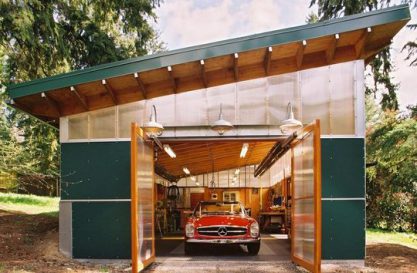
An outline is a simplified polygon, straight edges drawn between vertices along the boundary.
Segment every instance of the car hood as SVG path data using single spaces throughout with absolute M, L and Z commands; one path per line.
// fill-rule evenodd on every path
M 199 217 L 194 219 L 194 225 L 195 227 L 210 226 L 222 225 L 227 226 L 231 225 L 234 226 L 247 226 L 252 222 L 255 220 L 249 217 L 235 216 L 217 215 L 213 216 L 211 215 L 209 216 L 205 216 Z

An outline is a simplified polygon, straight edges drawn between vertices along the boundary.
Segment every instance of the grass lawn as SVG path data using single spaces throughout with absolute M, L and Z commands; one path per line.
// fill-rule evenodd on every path
M 47 197 L 31 195 L 24 194 L 4 193 L 0 193 L 0 210 L 15 211 L 22 212 L 28 214 L 47 214 L 53 216 L 58 216 L 59 204 L 59 197 Z
M 406 233 L 394 232 L 377 229 L 367 229 L 366 232 L 366 243 L 368 244 L 383 243 L 398 244 L 406 246 L 412 248 L 417 249 L 417 234 L 411 233 Z

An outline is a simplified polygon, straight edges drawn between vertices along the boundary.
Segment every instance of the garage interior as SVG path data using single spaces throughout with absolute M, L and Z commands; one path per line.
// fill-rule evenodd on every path
M 160 179 L 157 186 L 156 231 L 156 255 L 159 257 L 184 256 L 183 240 L 185 221 L 199 201 L 207 200 L 222 201 L 237 201 L 241 202 L 252 218 L 260 221 L 263 239 L 260 254 L 256 259 L 264 259 L 266 255 L 273 259 L 280 257 L 288 260 L 290 256 L 290 244 L 287 236 L 290 232 L 290 213 L 291 203 L 290 190 L 291 160 L 287 145 L 293 137 L 279 135 L 269 137 L 221 138 L 216 140 L 192 138 L 177 139 L 161 138 L 162 147 L 170 150 L 170 154 L 162 151 L 157 153 L 155 161 L 155 167 L 160 177 L 165 177 L 178 183 L 170 183 Z M 195 255 L 206 256 L 218 252 L 222 256 L 241 256 L 246 254 L 245 250 L 237 246 L 218 247 L 202 246 Z M 255 173 L 260 171 L 261 164 L 271 150 L 277 151 L 281 156 L 270 169 L 266 170 L 262 177 L 255 178 Z M 169 189 L 174 185 L 178 186 L 178 196 L 174 197 Z
M 59 248 L 62 253 L 75 259 L 130 259 L 135 269 L 144 268 L 160 256 L 181 255 L 178 237 L 186 215 L 199 199 L 239 199 L 256 219 L 263 219 L 260 226 L 272 234 L 292 234 L 292 245 L 295 240 L 298 252 L 281 236 L 266 235 L 260 258 L 277 259 L 285 251 L 285 257 L 313 272 L 320 272 L 320 260 L 363 263 L 365 256 L 365 100 L 364 79 L 365 67 L 411 19 L 408 5 L 399 6 L 332 20 L 237 38 L 125 60 L 8 86 L 7 91 L 11 99 L 10 105 L 59 129 L 61 148 L 61 193 L 59 223 Z M 290 157 L 285 144 L 291 135 L 280 130 L 283 123 L 290 115 L 292 106 L 295 118 L 315 136 L 314 143 L 308 135 L 299 134 L 304 145 L 293 146 Z M 164 132 L 149 142 L 141 129 L 150 120 L 163 124 Z M 222 133 L 212 129 L 218 120 L 227 122 L 234 128 Z M 179 188 L 179 195 L 170 201 L 168 192 L 174 181 Z M 300 198 L 299 211 L 290 210 L 296 198 Z M 217 250 L 206 252 L 220 254 L 213 259 L 229 259 Z M 308 124 L 319 119 L 319 132 Z M 289 188 L 302 193 L 297 197 L 289 196 Z M 247 257 L 243 251 L 230 259 Z M 308 162 L 304 167 L 303 154 L 310 155 Z M 294 187 L 293 179 L 300 179 L 300 187 Z M 301 170 L 300 175 L 290 175 L 295 169 Z M 245 146 L 247 150 L 244 157 L 239 156 Z M 169 154 L 171 149 L 176 154 L 173 159 Z M 298 217 L 298 224 L 288 222 Z M 315 166 L 311 166 L 313 150 Z

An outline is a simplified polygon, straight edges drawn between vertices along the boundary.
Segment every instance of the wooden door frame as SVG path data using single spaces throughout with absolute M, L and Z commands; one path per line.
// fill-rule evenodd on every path
M 292 200 L 291 213 L 291 257 L 293 261 L 310 271 L 316 273 L 321 273 L 322 226 L 322 220 L 321 187 L 321 155 L 320 120 L 317 119 L 313 122 L 306 126 L 302 130 L 302 135 L 291 143 L 291 196 Z M 294 147 L 300 143 L 304 137 L 304 133 L 313 132 L 314 158 L 314 238 L 315 236 L 314 245 L 314 263 L 311 264 L 294 255 L 294 234 L 295 230 L 294 227 L 295 223 L 294 218 L 295 209 L 294 192 Z
M 138 209 L 137 179 L 137 137 L 142 138 L 145 145 L 149 145 L 153 152 L 153 145 L 149 141 L 148 137 L 138 125 L 137 123 L 131 123 L 131 181 L 130 185 L 131 189 L 131 250 L 132 268 L 132 272 L 138 272 L 146 267 L 155 261 L 155 228 L 154 230 L 155 216 L 155 174 L 153 171 L 152 186 L 152 232 L 152 246 L 151 257 L 143 262 L 139 261 L 138 256 L 138 217 L 137 213 Z M 152 160 L 152 170 L 154 170 L 154 160 Z

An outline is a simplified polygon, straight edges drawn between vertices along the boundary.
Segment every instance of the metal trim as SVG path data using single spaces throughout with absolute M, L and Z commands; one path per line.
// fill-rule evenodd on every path
M 322 22 L 283 29 L 237 38 L 175 50 L 165 52 L 96 66 L 27 82 L 9 85 L 7 88 L 7 92 L 11 98 L 16 98 L 80 84 L 150 70 L 205 59 L 272 46 L 327 36 L 399 21 L 407 21 L 411 19 L 409 6 L 405 4 L 361 14 L 347 16 Z
M 219 244 L 238 244 L 253 243 L 257 243 L 261 241 L 261 239 L 225 239 L 227 238 L 223 239 L 218 238 L 220 239 L 187 239 L 186 242 L 189 243 L 200 243 Z

